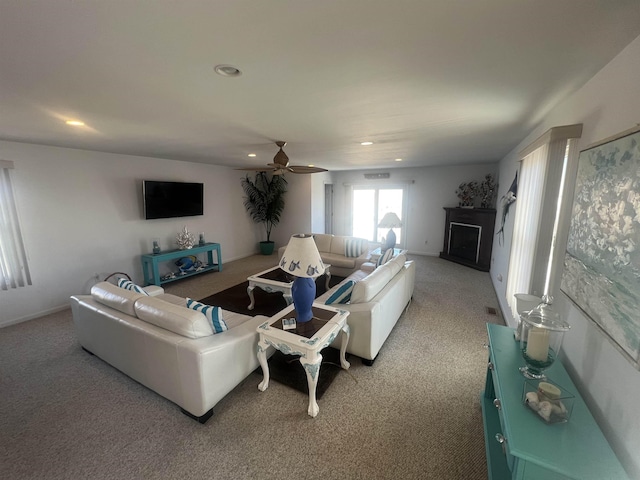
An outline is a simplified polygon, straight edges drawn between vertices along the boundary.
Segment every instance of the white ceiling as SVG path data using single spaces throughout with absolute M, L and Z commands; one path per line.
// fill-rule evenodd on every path
M 640 0 L 291 0 L 0 0 L 0 139 L 232 166 L 261 166 L 271 161 L 277 150 L 274 140 L 287 140 L 286 151 L 293 164 L 314 164 L 331 170 L 496 162 L 518 144 L 553 106 L 592 77 L 640 33 Z M 238 78 L 221 77 L 212 70 L 216 64 L 233 64 L 244 73 Z M 86 127 L 68 127 L 63 121 L 76 118 L 86 122 Z M 367 148 L 359 144 L 367 139 L 376 142 Z

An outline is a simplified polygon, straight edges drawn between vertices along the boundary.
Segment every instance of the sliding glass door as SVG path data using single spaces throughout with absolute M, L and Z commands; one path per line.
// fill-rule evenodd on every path
M 378 228 L 379 223 L 386 213 L 394 212 L 403 223 L 402 227 L 392 229 L 396 235 L 397 244 L 402 245 L 404 241 L 403 231 L 405 226 L 403 220 L 405 192 L 403 187 L 380 187 L 374 188 L 367 186 L 354 186 L 352 197 L 352 232 L 353 236 L 367 239 L 373 242 L 381 243 L 388 233 L 389 228 Z

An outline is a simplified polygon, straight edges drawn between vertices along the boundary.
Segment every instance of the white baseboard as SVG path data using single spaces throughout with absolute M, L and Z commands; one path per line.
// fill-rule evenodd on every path
M 4 321 L 0 321 L 0 328 L 6 327 L 11 325 L 18 324 L 24 322 L 47 315 L 59 312 L 70 308 L 71 307 L 67 304 L 45 310 L 22 317 L 8 320 Z

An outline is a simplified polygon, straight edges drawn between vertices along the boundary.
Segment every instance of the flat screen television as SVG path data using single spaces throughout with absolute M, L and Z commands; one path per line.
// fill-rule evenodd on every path
M 196 183 L 143 180 L 143 198 L 145 219 L 155 219 L 203 215 L 203 207 L 204 187 L 204 183 Z

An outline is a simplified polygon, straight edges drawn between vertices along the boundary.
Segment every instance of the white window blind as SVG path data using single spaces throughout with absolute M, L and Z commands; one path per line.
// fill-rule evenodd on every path
M 520 170 L 513 235 L 512 239 L 506 291 L 507 300 L 515 317 L 516 309 L 514 294 L 519 293 L 526 293 L 530 291 L 538 234 L 547 161 L 548 145 L 545 144 L 532 152 L 522 160 Z
M 517 318 L 514 293 L 528 293 L 540 296 L 547 294 L 555 296 L 562 267 L 562 261 L 568 230 L 568 223 L 566 219 L 571 207 L 561 201 L 565 193 L 568 163 L 577 161 L 575 154 L 577 142 L 572 140 L 580 137 L 582 132 L 582 124 L 553 127 L 522 151 L 518 190 L 506 290 L 506 299 L 512 310 L 513 318 Z
M 18 217 L 11 179 L 11 171 L 13 167 L 13 162 L 0 160 L 0 290 L 22 287 L 32 284 L 23 240 Z

